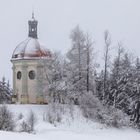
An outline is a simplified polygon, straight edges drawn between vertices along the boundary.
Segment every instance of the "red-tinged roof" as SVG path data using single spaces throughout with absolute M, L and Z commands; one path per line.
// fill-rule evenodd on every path
M 47 49 L 40 45 L 39 41 L 37 41 L 39 40 L 31 37 L 28 37 L 25 41 L 21 42 L 15 49 L 12 56 L 12 59 L 32 59 L 36 58 L 34 59 L 41 58 L 50 58 L 51 56 L 51 52 Z

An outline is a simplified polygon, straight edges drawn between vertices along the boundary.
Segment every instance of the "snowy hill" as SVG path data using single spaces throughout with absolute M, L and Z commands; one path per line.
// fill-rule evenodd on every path
M 120 130 L 111 128 L 113 129 L 108 129 L 97 123 L 88 121 L 84 118 L 82 116 L 78 110 L 79 109 L 75 108 L 74 115 L 74 120 L 72 121 L 69 117 L 68 113 L 64 116 L 62 121 L 61 124 L 56 124 L 56 126 L 53 125 L 47 122 L 43 121 L 43 117 L 49 106 L 45 105 L 9 105 L 8 107 L 14 114 L 16 116 L 21 113 L 26 117 L 31 110 L 37 115 L 38 120 L 35 128 L 36 132 L 36 134 L 32 134 L 15 132 L 5 132 L 1 131 L 0 134 L 0 138 L 3 140 L 7 140 L 12 139 L 17 140 L 21 139 L 32 140 L 78 140 L 105 140 L 119 140 L 130 140 L 134 139 L 135 140 L 139 140 L 140 138 L 140 132 L 134 131 L 136 130 L 126 129 L 122 129 Z

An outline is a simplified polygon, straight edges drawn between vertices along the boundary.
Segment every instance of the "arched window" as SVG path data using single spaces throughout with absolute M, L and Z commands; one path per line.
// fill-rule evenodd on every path
M 31 72 L 30 70 L 28 75 L 31 80 L 35 79 L 35 71 L 31 70 Z
M 22 75 L 21 71 L 18 71 L 17 74 L 17 79 L 19 79 L 20 80 L 22 76 Z

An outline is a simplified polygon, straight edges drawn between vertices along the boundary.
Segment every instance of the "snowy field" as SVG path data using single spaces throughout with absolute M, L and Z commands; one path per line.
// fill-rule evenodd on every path
M 32 134 L 15 132 L 6 132 L 0 131 L 0 140 L 10 140 L 8 139 L 15 140 L 63 140 L 140 140 L 140 132 L 130 129 L 120 129 L 120 130 L 111 128 L 113 129 L 108 129 L 99 124 L 95 122 L 91 122 L 84 119 L 78 110 L 76 110 L 74 115 L 74 119 L 73 121 L 69 119 L 69 117 L 65 115 L 64 120 L 63 118 L 62 123 L 55 126 L 43 121 L 43 116 L 47 109 L 47 105 L 9 105 L 8 108 L 13 112 L 15 116 L 21 113 L 26 117 L 31 110 L 35 113 L 36 113 L 38 120 L 35 128 L 36 132 L 36 134 Z

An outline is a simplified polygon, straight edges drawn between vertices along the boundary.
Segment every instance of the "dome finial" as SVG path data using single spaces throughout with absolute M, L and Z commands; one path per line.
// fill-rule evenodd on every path
M 34 6 L 32 9 L 32 19 L 34 19 Z
M 34 10 L 32 13 L 32 19 L 34 19 Z

